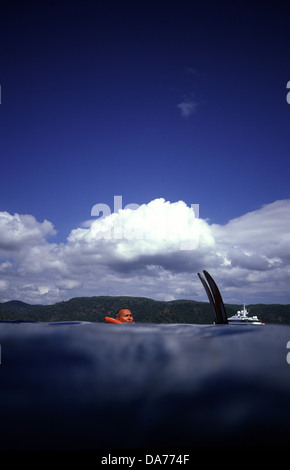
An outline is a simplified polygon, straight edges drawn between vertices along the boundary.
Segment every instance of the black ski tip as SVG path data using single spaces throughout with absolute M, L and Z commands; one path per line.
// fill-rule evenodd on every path
M 207 270 L 203 270 L 203 273 L 206 279 L 198 272 L 198 276 L 202 283 L 205 289 L 209 299 L 211 305 L 213 309 L 215 323 L 220 324 L 228 324 L 227 314 L 226 311 L 221 294 L 214 280 Z
M 200 280 L 201 281 L 207 295 L 212 311 L 215 323 L 219 323 L 219 319 L 215 303 L 215 301 L 212 295 L 210 288 L 202 274 L 198 273 L 197 273 Z

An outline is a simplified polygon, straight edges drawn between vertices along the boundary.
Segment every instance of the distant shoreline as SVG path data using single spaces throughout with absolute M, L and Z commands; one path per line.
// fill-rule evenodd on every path
M 213 316 L 209 303 L 189 300 L 159 301 L 143 297 L 115 296 L 95 296 L 93 297 L 79 297 L 49 305 L 31 305 L 18 300 L 0 303 L 0 320 L 52 321 L 80 321 L 103 322 L 106 315 L 114 316 L 117 311 L 121 308 L 129 308 L 132 312 L 136 322 L 151 323 L 178 323 L 213 324 Z M 290 304 L 251 304 L 246 306 L 252 315 L 257 315 L 261 320 L 267 324 L 272 323 L 290 325 Z M 226 308 L 229 316 L 240 310 L 241 305 L 233 304 L 226 304 Z

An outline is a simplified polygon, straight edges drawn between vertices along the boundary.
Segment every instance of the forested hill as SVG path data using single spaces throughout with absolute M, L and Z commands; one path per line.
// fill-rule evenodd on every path
M 132 311 L 135 322 L 158 323 L 182 323 L 209 324 L 213 323 L 213 316 L 209 303 L 190 300 L 160 301 L 140 297 L 106 296 L 97 296 L 95 297 L 80 297 L 74 298 L 68 301 L 59 302 L 52 305 L 32 305 L 19 301 L 13 301 L 0 303 L 0 320 L 56 321 L 78 321 L 103 322 L 105 314 L 114 317 L 117 311 L 121 308 L 128 308 Z M 251 315 L 256 315 L 266 323 L 271 323 L 290 324 L 290 305 L 273 304 L 269 305 L 265 304 L 247 305 Z M 240 305 L 226 304 L 228 317 L 243 307 Z

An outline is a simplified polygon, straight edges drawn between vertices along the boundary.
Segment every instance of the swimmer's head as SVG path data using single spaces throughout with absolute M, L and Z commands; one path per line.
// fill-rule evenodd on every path
M 116 319 L 117 319 L 123 323 L 131 323 L 134 321 L 133 318 L 131 311 L 128 309 L 120 309 L 116 317 Z

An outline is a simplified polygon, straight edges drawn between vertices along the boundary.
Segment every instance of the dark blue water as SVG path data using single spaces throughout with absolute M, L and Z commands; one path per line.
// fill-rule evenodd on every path
M 277 325 L 253 326 L 150 325 L 146 324 L 125 325 L 64 322 L 57 324 L 40 323 L 0 324 L 1 359 L 0 372 L 0 410 L 1 422 L 0 449 L 88 449 L 199 446 L 288 444 L 290 436 L 290 366 L 287 361 L 287 343 L 290 339 L 290 327 Z

